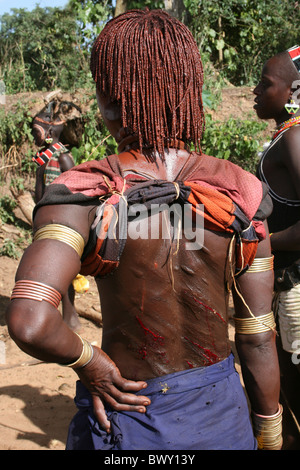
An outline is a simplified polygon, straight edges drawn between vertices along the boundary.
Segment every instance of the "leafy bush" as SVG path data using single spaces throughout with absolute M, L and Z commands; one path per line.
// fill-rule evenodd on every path
M 19 229 L 19 235 L 13 240 L 9 238 L 4 239 L 2 246 L 0 249 L 0 256 L 7 256 L 16 259 L 18 259 L 26 246 L 27 246 L 31 239 L 31 229 L 24 228 L 23 222 L 14 215 L 14 210 L 17 206 L 16 200 L 9 196 L 5 195 L 0 198 L 0 219 L 3 224 L 10 224 Z
M 113 154 L 117 152 L 117 146 L 115 141 L 106 128 L 99 114 L 97 102 L 95 101 L 87 112 L 81 117 L 84 124 L 84 130 L 79 147 L 72 147 L 71 152 L 76 165 L 91 160 L 99 160 L 109 154 Z
M 7 94 L 38 90 L 48 90 L 58 86 L 64 89 L 72 89 L 83 85 L 88 80 L 89 62 L 87 51 L 81 48 L 78 24 L 73 10 L 67 7 L 63 9 L 57 8 L 42 8 L 38 7 L 29 12 L 25 9 L 12 9 L 13 14 L 5 14 L 0 17 L 0 76 L 5 82 Z
M 228 80 L 236 86 L 256 84 L 264 62 L 278 52 L 285 50 L 298 42 L 298 28 L 294 25 L 299 24 L 300 2 L 288 0 L 224 0 L 220 3 L 215 0 L 183 0 L 188 13 L 188 25 L 197 41 L 201 54 L 208 53 L 210 60 L 219 72 Z
M 0 153 L 7 153 L 12 145 L 13 146 L 20 147 L 25 141 L 33 142 L 33 137 L 31 131 L 31 124 L 32 118 L 28 106 L 18 101 L 14 109 L 6 113 L 4 108 L 0 108 Z
M 13 212 L 14 209 L 16 208 L 17 204 L 15 200 L 8 196 L 4 196 L 0 198 L 0 220 L 4 223 L 13 223 L 15 219 Z
M 258 161 L 258 151 L 261 150 L 261 143 L 259 137 L 263 130 L 267 127 L 267 123 L 248 120 L 243 120 L 230 118 L 225 122 L 213 121 L 210 115 L 206 115 L 206 128 L 202 142 L 202 149 L 204 153 L 223 159 L 227 159 L 248 171 L 255 173 Z
M 18 243 L 14 242 L 14 241 L 9 239 L 5 239 L 3 245 L 0 249 L 0 256 L 6 256 L 14 259 L 18 259 L 20 258 L 22 253 L 18 248 L 19 247 Z
M 21 150 L 24 143 L 29 144 L 29 148 L 33 141 L 33 137 L 31 131 L 31 124 L 32 118 L 28 106 L 18 101 L 15 108 L 6 113 L 4 108 L 0 108 L 0 166 L 1 168 L 0 179 L 6 178 L 7 172 L 17 172 L 21 171 L 27 174 L 31 174 L 34 169 L 34 164 L 26 151 L 25 155 Z

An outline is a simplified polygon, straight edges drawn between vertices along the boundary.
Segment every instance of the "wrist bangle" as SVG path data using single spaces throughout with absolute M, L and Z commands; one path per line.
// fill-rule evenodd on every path
M 87 365 L 91 360 L 93 356 L 93 348 L 91 344 L 76 333 L 75 333 L 80 339 L 82 343 L 82 351 L 80 357 L 75 361 L 69 364 L 61 364 L 61 365 L 69 367 L 75 369 L 81 368 Z
M 280 447 L 282 444 L 282 413 L 283 411 L 281 403 L 276 414 L 267 416 L 262 415 L 252 412 L 252 419 L 254 435 L 256 437 L 258 445 L 258 449 L 263 450 L 271 450 Z

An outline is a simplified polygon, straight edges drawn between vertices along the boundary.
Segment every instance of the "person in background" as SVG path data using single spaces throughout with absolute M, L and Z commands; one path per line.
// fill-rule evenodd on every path
M 100 110 L 107 128 L 118 144 L 118 153 L 100 161 L 86 162 L 62 174 L 47 189 L 34 214 L 34 240 L 21 260 L 7 313 L 9 332 L 20 348 L 35 357 L 73 368 L 78 377 L 75 401 L 79 409 L 69 428 L 67 449 L 154 450 L 280 449 L 282 444 L 281 420 L 282 408 L 279 402 L 279 368 L 275 342 L 275 321 L 271 310 L 273 275 L 268 227 L 265 221 L 271 210 L 271 204 L 264 185 L 254 176 L 229 162 L 202 154 L 201 138 L 204 127 L 204 116 L 202 99 L 203 69 L 197 44 L 187 26 L 161 10 L 131 10 L 109 21 L 95 42 L 91 57 L 91 71 L 96 84 L 96 94 Z M 78 271 L 95 276 L 100 295 L 103 324 L 101 348 L 92 345 L 69 329 L 57 311 L 57 304 Z M 236 343 L 251 407 L 251 421 L 245 394 L 235 367 L 228 334 L 229 313 L 228 302 L 231 288 L 235 299 Z
M 36 171 L 35 202 L 38 203 L 42 198 L 47 187 L 62 173 L 68 170 L 74 166 L 74 161 L 72 155 L 65 146 L 60 142 L 60 138 L 64 125 L 64 121 L 55 117 L 54 110 L 55 102 L 50 102 L 46 109 L 38 114 L 33 120 L 32 131 L 35 143 L 40 149 L 32 159 L 38 166 Z M 80 322 L 74 305 L 75 295 L 73 284 L 71 283 L 66 294 L 62 299 L 62 308 L 64 321 L 74 330 L 80 330 Z
M 269 59 L 264 65 L 260 81 L 254 90 L 255 98 L 254 108 L 259 118 L 264 119 L 273 119 L 276 124 L 276 129 L 260 160 L 257 172 L 258 177 L 268 186 L 273 203 L 273 212 L 268 218 L 272 251 L 274 258 L 275 281 L 274 310 L 277 318 L 279 335 L 278 346 L 282 379 L 282 394 L 286 403 L 292 411 L 292 416 L 290 420 L 287 442 L 288 447 L 300 449 L 300 360 L 299 356 L 300 348 L 300 109 L 299 105 L 300 91 L 300 46 L 295 46 L 290 49 L 282 52 Z M 287 407 L 284 414 L 288 421 L 289 412 Z

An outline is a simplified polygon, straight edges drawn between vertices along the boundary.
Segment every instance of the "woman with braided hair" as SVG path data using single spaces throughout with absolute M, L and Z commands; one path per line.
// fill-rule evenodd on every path
M 36 115 L 33 120 L 32 129 L 33 136 L 36 144 L 40 149 L 32 159 L 37 165 L 36 179 L 35 196 L 35 202 L 38 202 L 42 197 L 47 186 L 53 182 L 55 178 L 63 172 L 68 170 L 74 166 L 74 161 L 72 155 L 60 141 L 60 137 L 63 131 L 64 125 L 64 121 L 54 116 L 53 112 L 54 102 L 50 102 L 47 108 Z
M 274 319 L 271 310 L 273 274 L 268 229 L 264 219 L 270 214 L 269 198 L 260 180 L 225 160 L 219 160 L 203 154 L 200 146 L 204 123 L 202 95 L 203 70 L 198 48 L 188 28 L 164 11 L 131 10 L 109 21 L 97 39 L 92 50 L 91 65 L 99 107 L 105 123 L 118 144 L 118 153 L 100 161 L 86 162 L 61 175 L 50 186 L 34 212 L 34 240 L 21 261 L 7 314 L 10 334 L 21 348 L 34 357 L 72 367 L 78 376 L 75 402 L 79 408 L 69 428 L 67 449 L 145 450 L 257 449 L 281 449 L 281 406 L 279 402 L 279 375 L 274 336 Z M 78 271 L 95 276 L 99 291 L 103 321 L 102 348 L 92 345 L 66 327 L 57 311 L 57 303 Z M 236 341 L 252 412 L 252 427 L 246 398 L 235 368 L 228 335 L 229 312 L 228 299 L 231 288 L 234 292 L 236 316 Z
M 65 146 L 60 141 L 60 137 L 64 127 L 64 121 L 54 116 L 53 112 L 54 102 L 50 102 L 47 108 L 34 117 L 33 121 L 32 130 L 35 142 L 39 149 L 33 159 L 37 165 L 35 191 L 35 202 L 38 203 L 42 198 L 46 188 L 62 173 L 68 170 L 74 166 L 74 161 L 72 155 Z M 66 294 L 62 298 L 62 310 L 64 321 L 74 330 L 80 330 L 80 323 L 78 315 L 74 306 L 75 294 L 73 284 L 71 283 Z

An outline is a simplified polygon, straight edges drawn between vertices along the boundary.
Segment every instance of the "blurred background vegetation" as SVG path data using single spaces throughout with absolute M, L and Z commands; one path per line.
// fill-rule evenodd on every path
M 69 0 L 65 8 L 41 8 L 37 6 L 34 10 L 14 9 L 0 17 L 0 82 L 5 83 L 6 95 L 43 91 L 49 91 L 59 88 L 64 91 L 73 92 L 81 88 L 92 94 L 93 85 L 89 68 L 90 50 L 95 38 L 109 19 L 125 10 L 133 8 L 163 8 L 175 15 L 190 28 L 196 40 L 203 59 L 205 74 L 205 85 L 203 97 L 206 108 L 216 109 L 221 98 L 221 91 L 224 86 L 252 86 L 258 81 L 263 63 L 272 55 L 297 43 L 300 19 L 299 1 L 288 0 L 203 0 Z M 232 118 L 226 122 L 215 122 L 208 114 L 206 130 L 203 140 L 203 150 L 220 158 L 227 158 L 254 172 L 256 154 L 261 145 L 259 136 L 266 124 Z M 30 172 L 33 168 L 27 155 L 19 157 L 18 150 L 25 140 L 33 147 L 30 124 L 32 119 L 28 106 L 21 98 L 13 112 L 0 105 L 0 154 L 2 166 L 7 166 L 13 161 L 12 166 L 23 173 Z M 77 164 L 91 158 L 102 158 L 116 149 L 114 141 L 108 136 L 108 132 L 96 113 L 95 102 L 83 117 L 85 129 L 80 142 L 72 151 Z

